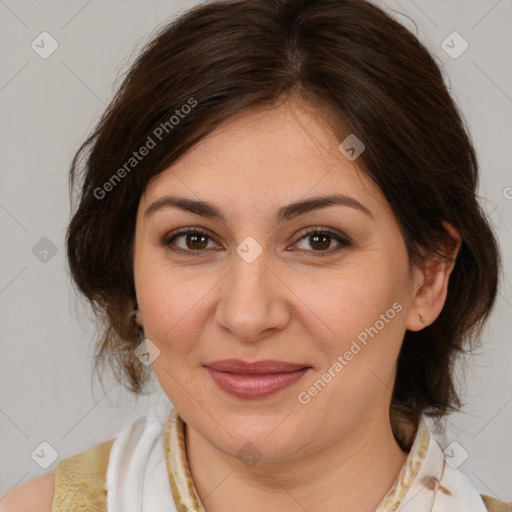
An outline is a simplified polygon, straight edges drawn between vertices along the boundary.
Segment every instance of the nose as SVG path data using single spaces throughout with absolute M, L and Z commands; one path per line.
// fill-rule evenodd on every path
M 264 252 L 255 260 L 250 263 L 235 253 L 232 266 L 226 276 L 221 282 L 221 297 L 217 305 L 215 317 L 218 326 L 225 331 L 228 331 L 233 338 L 246 343 L 254 343 L 273 335 L 285 328 L 289 321 L 291 308 L 290 299 L 291 292 L 285 284 L 284 276 L 280 276 L 271 266 L 278 267 L 270 263 Z

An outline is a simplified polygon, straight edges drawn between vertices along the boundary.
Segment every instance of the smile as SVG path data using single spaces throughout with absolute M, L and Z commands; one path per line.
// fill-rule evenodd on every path
M 278 361 L 262 361 L 254 363 L 248 363 L 237 360 L 222 360 L 204 366 L 218 387 L 229 394 L 238 398 L 251 399 L 263 398 L 291 386 L 303 377 L 311 367 L 300 364 L 286 363 Z

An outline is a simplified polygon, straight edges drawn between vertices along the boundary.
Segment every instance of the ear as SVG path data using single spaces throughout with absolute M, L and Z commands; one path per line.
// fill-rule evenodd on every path
M 415 268 L 413 274 L 413 298 L 411 308 L 408 313 L 406 324 L 407 329 L 411 331 L 417 331 L 434 322 L 441 312 L 446 300 L 449 278 L 455 264 L 455 260 L 460 249 L 461 243 L 461 237 L 457 230 L 447 222 L 443 220 L 442 224 L 446 231 L 444 253 L 450 260 L 435 253 L 429 254 L 421 268 Z

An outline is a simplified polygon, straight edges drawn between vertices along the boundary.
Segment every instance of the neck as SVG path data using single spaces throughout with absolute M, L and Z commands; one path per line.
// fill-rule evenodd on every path
M 237 459 L 222 452 L 205 440 L 198 432 L 187 426 L 185 440 L 190 471 L 199 496 L 207 512 L 220 512 L 225 510 L 279 512 L 286 511 L 331 512 L 345 510 L 374 511 L 392 486 L 407 456 L 399 447 L 393 435 L 389 420 L 385 421 L 365 421 L 324 449 L 283 461 L 267 463 L 259 461 L 253 466 L 247 467 Z

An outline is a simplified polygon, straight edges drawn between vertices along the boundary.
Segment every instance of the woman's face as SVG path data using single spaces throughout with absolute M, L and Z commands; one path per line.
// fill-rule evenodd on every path
M 246 113 L 228 121 L 175 164 L 151 180 L 141 198 L 136 221 L 134 270 L 137 298 L 146 337 L 160 350 L 152 365 L 161 387 L 188 425 L 219 450 L 235 456 L 249 440 L 263 459 L 275 461 L 321 449 L 369 424 L 387 422 L 398 354 L 405 330 L 411 322 L 416 271 L 410 275 L 408 257 L 401 231 L 382 195 L 362 172 L 337 148 L 340 142 L 308 106 L 288 103 L 271 110 Z M 294 364 L 305 370 L 274 367 L 260 369 L 266 376 L 241 375 L 237 365 L 214 371 L 215 362 L 228 359 L 252 362 L 270 360 Z M 289 205 L 336 194 L 341 200 L 321 207 Z M 166 196 L 189 201 L 190 208 L 174 206 Z M 193 232 L 176 235 L 177 231 L 192 228 Z M 313 227 L 319 233 L 305 235 Z

